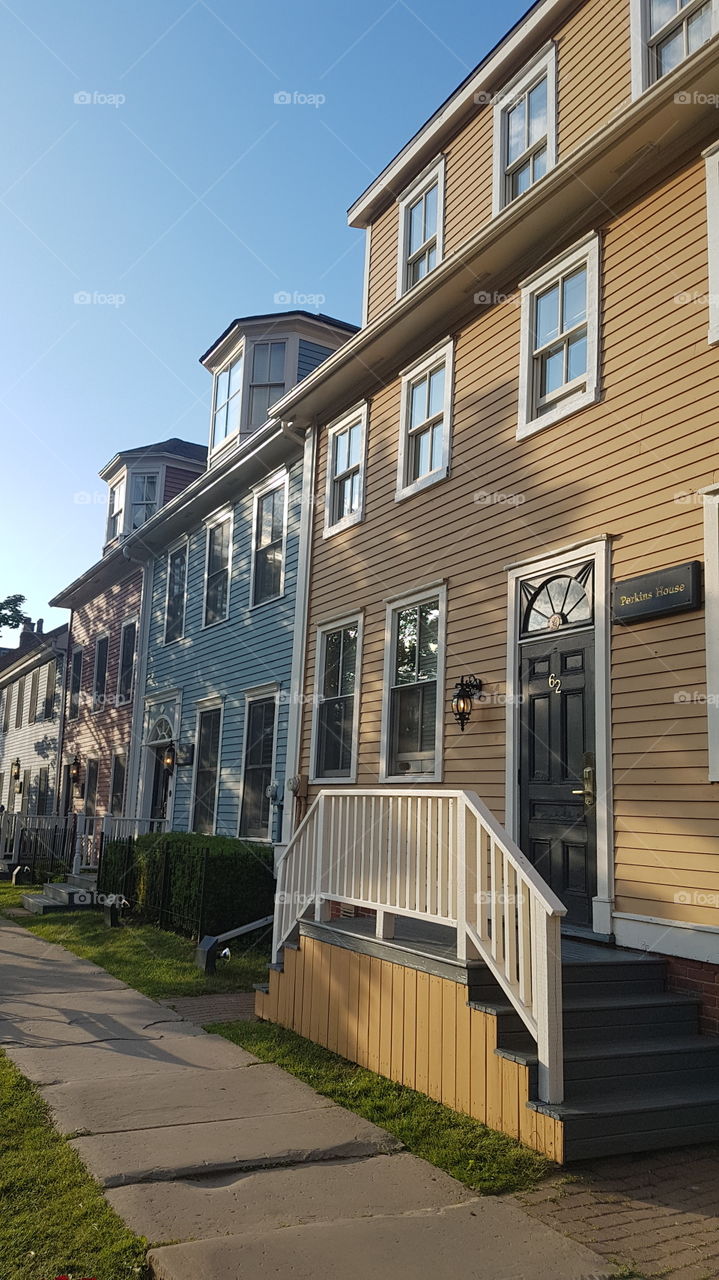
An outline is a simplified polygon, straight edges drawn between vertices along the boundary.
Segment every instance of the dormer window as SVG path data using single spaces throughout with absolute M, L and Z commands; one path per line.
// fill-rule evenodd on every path
M 252 429 L 261 426 L 269 419 L 269 407 L 283 396 L 285 388 L 285 357 L 286 345 L 284 341 L 255 342 L 253 349 L 252 368 L 252 377 L 249 392 L 249 424 Z
M 124 487 L 124 481 L 110 488 L 107 540 L 110 541 L 120 536 L 123 530 Z
M 131 529 L 136 529 L 142 525 L 155 514 L 158 504 L 158 474 L 133 474 L 131 478 Z
M 239 430 L 241 418 L 243 378 L 244 351 L 225 369 L 215 376 L 215 391 L 212 447 L 218 447 L 230 436 Z

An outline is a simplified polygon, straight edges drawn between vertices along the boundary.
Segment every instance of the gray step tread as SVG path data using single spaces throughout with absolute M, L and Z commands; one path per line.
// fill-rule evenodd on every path
M 591 1043 L 565 1046 L 564 1061 L 582 1061 L 610 1057 L 620 1058 L 647 1055 L 659 1057 L 678 1052 L 690 1055 L 706 1053 L 719 1050 L 719 1038 L 707 1035 L 690 1035 L 642 1040 L 617 1040 L 599 1044 Z M 500 1046 L 494 1051 L 500 1056 L 531 1065 L 538 1063 L 537 1049 L 520 1050 L 516 1049 L 505 1049 Z M 690 1060 L 686 1061 L 687 1070 L 695 1064 Z
M 31 893 L 22 895 L 22 901 L 24 906 L 30 910 L 36 910 L 38 906 L 44 910 L 63 910 L 66 905 L 41 893 Z
M 646 1077 L 638 1088 L 633 1089 L 621 1080 L 600 1086 L 596 1080 L 591 1083 L 592 1096 L 584 1098 L 579 1095 L 573 1099 L 557 1105 L 533 1102 L 528 1104 L 531 1108 L 567 1121 L 575 1117 L 584 1117 L 651 1112 L 670 1109 L 674 1112 L 699 1106 L 712 1106 L 717 1108 L 716 1118 L 719 1122 L 719 1081 L 699 1084 L 688 1082 L 669 1086 L 661 1084 L 661 1078 Z
M 637 992 L 626 991 L 620 995 L 604 995 L 564 998 L 563 1003 L 563 1011 L 578 1011 L 607 1010 L 637 1007 L 667 1007 L 697 1005 L 701 1003 L 700 997 L 676 992 Z M 498 1014 L 517 1013 L 513 1005 L 507 1002 L 487 1004 L 476 1000 L 468 1002 L 471 1006 L 489 1010 Z

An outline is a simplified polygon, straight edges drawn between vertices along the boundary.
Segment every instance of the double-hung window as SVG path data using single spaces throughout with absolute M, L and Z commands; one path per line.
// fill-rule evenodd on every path
M 158 474 L 140 474 L 136 473 L 131 475 L 131 529 L 137 529 L 154 515 L 158 505 Z
M 232 529 L 232 519 L 229 514 L 207 526 L 205 603 L 204 608 L 204 625 L 208 627 L 224 620 L 228 617 L 230 568 Z
M 249 389 L 249 403 L 248 420 L 251 429 L 261 426 L 268 420 L 270 407 L 283 395 L 285 388 L 285 359 L 286 345 L 284 341 L 267 341 L 254 343 L 252 358 L 252 374 Z
M 401 296 L 419 282 L 441 262 L 443 250 L 444 158 L 437 162 L 399 199 L 399 239 L 397 295 Z
M 281 596 L 284 588 L 284 558 L 286 527 L 287 490 L 288 486 L 287 475 L 278 482 L 273 482 L 270 487 L 255 493 L 252 583 L 251 602 L 254 607 Z
M 710 39 L 717 29 L 717 14 L 715 0 L 632 0 L 632 37 L 633 91 L 635 96 L 673 70 Z
M 270 797 L 268 793 L 272 778 L 274 755 L 276 709 L 277 697 L 275 691 L 268 694 L 248 697 L 246 703 L 246 719 L 243 786 L 239 833 L 243 837 L 264 840 L 270 838 Z
M 105 635 L 96 639 L 95 652 L 95 659 L 93 677 L 93 711 L 104 709 L 106 701 L 109 637 Z
M 186 593 L 188 547 L 186 542 L 167 553 L 167 588 L 164 642 L 168 644 L 183 637 L 184 631 L 184 624 Z
M 449 473 L 453 360 L 453 349 L 451 341 L 430 355 L 402 376 L 400 416 L 400 441 L 396 498 L 403 498 L 443 478 Z
M 445 588 L 397 603 L 389 608 L 385 662 L 385 687 L 383 717 L 382 779 L 395 778 L 441 780 L 441 756 L 443 712 Z
M 197 722 L 197 744 L 192 819 L 192 831 L 204 834 L 213 834 L 215 827 L 219 768 L 222 713 L 221 706 L 213 706 L 199 711 Z
M 325 534 L 334 534 L 362 520 L 366 426 L 367 408 L 363 406 L 346 416 L 329 428 L 327 440 L 327 485 L 325 515 Z
M 125 482 L 123 480 L 110 488 L 107 536 L 107 540 L 110 541 L 120 536 L 123 532 L 124 500 Z
M 123 706 L 132 702 L 135 670 L 137 635 L 137 623 L 134 619 L 123 623 L 121 634 L 117 691 L 117 706 Z
M 79 717 L 83 662 L 83 648 L 74 648 L 72 653 L 69 686 L 68 720 L 74 720 Z
M 494 107 L 494 189 L 493 202 L 495 214 L 527 191 L 556 164 L 556 49 L 554 45 L 496 97 Z
M 313 766 L 315 780 L 353 779 L 356 767 L 357 689 L 361 642 L 361 623 L 356 619 L 322 628 L 317 635 L 316 701 L 314 731 Z
M 594 235 L 522 284 L 520 379 L 520 396 L 518 436 L 527 435 L 595 401 L 599 387 L 599 241 Z
M 239 431 L 242 412 L 242 403 L 244 352 L 240 352 L 238 356 L 220 372 L 215 375 L 213 398 L 212 448 L 216 448 L 232 435 Z

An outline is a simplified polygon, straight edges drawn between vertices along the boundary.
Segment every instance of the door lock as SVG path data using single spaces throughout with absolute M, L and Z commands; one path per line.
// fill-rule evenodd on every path
M 585 810 L 591 809 L 594 806 L 596 798 L 595 791 L 595 775 L 593 766 L 588 765 L 583 768 L 583 787 L 571 790 L 573 795 L 579 795 L 583 796 Z

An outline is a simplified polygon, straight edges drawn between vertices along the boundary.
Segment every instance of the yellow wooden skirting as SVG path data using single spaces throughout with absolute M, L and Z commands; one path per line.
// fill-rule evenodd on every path
M 346 1058 L 420 1092 L 519 1140 L 561 1164 L 563 1157 L 563 1123 L 527 1107 L 529 1076 L 527 1067 L 496 1055 L 497 1025 L 495 1016 L 467 1007 L 467 987 L 449 980 L 302 936 L 299 950 L 284 950 L 284 972 L 270 971 L 268 993 L 257 993 L 256 1016 L 292 1030 Z

